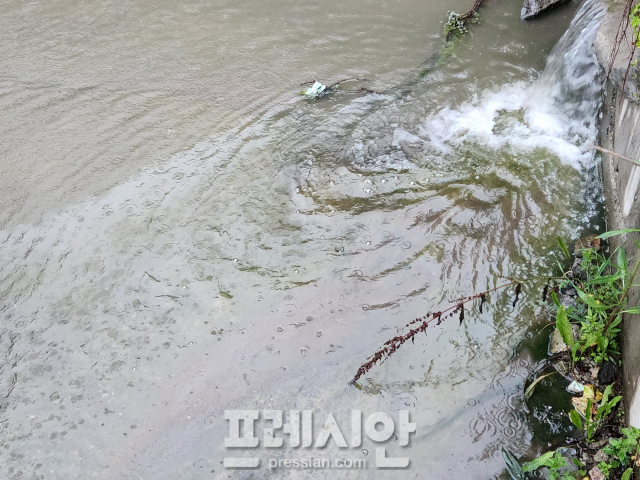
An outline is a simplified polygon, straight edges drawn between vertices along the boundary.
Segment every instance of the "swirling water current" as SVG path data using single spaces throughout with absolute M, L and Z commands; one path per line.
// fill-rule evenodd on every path
M 601 197 L 590 144 L 596 138 L 601 78 L 592 47 L 602 7 L 598 2 L 568 3 L 532 22 L 519 21 L 519 1 L 486 2 L 469 34 L 444 48 L 442 28 L 448 10 L 465 11 L 469 2 L 294 2 L 276 0 L 241 2 L 35 2 L 3 1 L 0 28 L 0 477 L 9 479 L 386 478 L 471 479 L 505 478 L 501 446 L 523 455 L 531 446 L 533 429 L 521 406 L 522 381 L 535 362 L 522 342 L 550 318 L 533 286 L 513 308 L 513 291 L 494 294 L 482 314 L 474 307 L 461 327 L 456 318 L 430 330 L 363 377 L 360 390 L 347 385 L 362 361 L 413 318 L 495 285 L 501 277 L 547 277 L 554 268 L 556 236 L 571 238 L 598 228 Z M 410 448 L 411 466 L 404 472 L 375 470 L 371 453 L 357 449 L 341 454 L 371 460 L 364 470 L 224 470 L 223 438 L 229 434 L 224 409 L 310 409 L 348 419 L 350 410 L 393 412 L 408 408 L 418 429 Z M 315 102 L 299 98 L 300 83 L 316 79 L 328 84 L 349 77 L 367 78 L 359 83 L 377 93 L 329 96 Z M 295 453 L 258 450 L 263 462 Z M 317 455 L 335 455 L 335 444 Z

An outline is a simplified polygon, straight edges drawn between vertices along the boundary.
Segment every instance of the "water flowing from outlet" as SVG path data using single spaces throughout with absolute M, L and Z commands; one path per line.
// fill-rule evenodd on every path
M 594 156 L 584 147 L 595 140 L 601 75 L 592 50 L 601 6 L 587 0 L 569 26 L 575 7 L 570 2 L 540 22 L 520 22 L 521 1 L 507 0 L 486 7 L 472 34 L 445 48 L 436 66 L 419 77 L 415 66 L 442 46 L 441 20 L 451 4 L 432 1 L 397 6 L 393 15 L 385 15 L 385 1 L 370 10 L 338 2 L 330 5 L 232 5 L 141 5 L 125 20 L 120 13 L 82 7 L 94 35 L 83 36 L 79 17 L 16 2 L 0 20 L 0 47 L 20 78 L 0 78 L 0 107 L 10 121 L 1 125 L 4 151 L 0 220 L 0 432 L 8 460 L 0 477 L 37 476 L 40 468 L 62 478 L 224 478 L 225 409 L 315 410 L 319 419 L 332 412 L 341 424 L 354 408 L 364 412 L 410 410 L 419 432 L 412 440 L 410 474 L 432 478 L 494 479 L 503 471 L 502 445 L 522 454 L 530 447 L 534 427 L 521 408 L 522 380 L 535 363 L 535 351 L 526 344 L 536 327 L 549 322 L 533 285 L 514 308 L 510 291 L 494 295 L 481 313 L 471 306 L 462 325 L 455 320 L 431 329 L 365 376 L 360 389 L 346 387 L 362 361 L 410 320 L 494 285 L 501 277 L 547 277 L 554 267 L 557 236 L 572 237 L 595 224 L 593 200 L 583 198 Z M 376 95 L 332 95 L 315 102 L 296 97 L 300 83 L 321 75 L 337 80 L 350 76 L 369 79 Z M 341 471 L 285 471 L 259 473 L 255 478 L 340 478 Z M 274 459 L 310 454 L 333 456 L 342 453 L 332 443 L 324 450 L 273 449 Z M 349 478 L 398 478 L 371 465 Z M 373 463 L 375 445 L 363 445 L 349 453 Z M 15 42 L 26 31 L 39 41 Z M 98 32 L 111 35 L 108 52 Z M 544 428 L 565 428 L 554 420 Z M 401 456 L 394 443 L 387 453 Z

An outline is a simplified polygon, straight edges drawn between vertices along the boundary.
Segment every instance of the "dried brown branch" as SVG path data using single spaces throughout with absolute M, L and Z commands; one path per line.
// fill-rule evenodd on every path
M 342 83 L 349 81 L 365 81 L 368 79 L 352 78 L 348 78 L 341 80 L 330 85 L 326 88 L 330 89 Z M 313 84 L 317 81 L 314 79 L 315 80 L 308 81 L 300 84 L 300 86 L 309 85 Z
M 337 86 L 342 83 L 350 81 L 365 81 L 368 79 L 352 78 L 347 78 L 336 82 L 328 87 L 330 89 L 331 89 L 336 86 Z
M 619 23 L 609 60 L 606 72 L 606 79 L 608 80 L 619 52 L 621 45 L 625 42 L 629 43 L 630 53 L 627 61 L 627 65 L 623 79 L 622 86 L 622 94 L 620 100 L 620 104 L 624 96 L 624 89 L 626 82 L 633 60 L 637 44 L 637 38 L 633 38 L 629 41 L 627 34 L 630 24 L 630 15 L 634 0 L 626 0 L 624 8 L 622 12 L 622 17 Z
M 472 18 L 482 4 L 483 0 L 476 0 L 473 6 L 469 11 L 464 14 L 460 15 L 460 19 L 466 22 L 467 21 Z
M 355 376 L 348 384 L 353 386 L 358 380 L 378 363 L 386 360 L 402 346 L 406 342 L 414 339 L 415 335 L 426 331 L 430 323 L 437 319 L 436 325 L 439 325 L 444 319 L 453 317 L 454 315 L 459 314 L 460 324 L 464 321 L 464 304 L 476 300 L 480 299 L 480 311 L 482 311 L 482 306 L 486 301 L 486 295 L 493 292 L 516 284 L 516 298 L 513 303 L 514 307 L 521 291 L 521 282 L 513 280 L 508 283 L 503 284 L 486 291 L 470 297 L 466 297 L 457 303 L 441 311 L 427 313 L 424 317 L 419 317 L 407 323 L 405 327 L 417 324 L 419 325 L 410 329 L 407 333 L 394 337 L 386 342 L 360 366 Z
M 608 150 L 598 146 L 593 146 L 592 148 L 596 150 L 610 155 L 621 159 L 627 161 L 636 165 L 640 165 L 640 161 L 623 156 L 614 152 L 610 150 Z

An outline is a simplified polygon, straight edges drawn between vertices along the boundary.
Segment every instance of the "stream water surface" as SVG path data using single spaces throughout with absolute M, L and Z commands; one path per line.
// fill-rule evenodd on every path
M 532 282 L 514 308 L 512 290 L 495 293 L 482 313 L 471 307 L 462 326 L 455 318 L 431 329 L 361 378 L 360 388 L 347 386 L 361 363 L 412 319 L 505 281 L 499 277 L 546 277 L 552 272 L 557 235 L 572 239 L 598 226 L 600 194 L 589 144 L 596 137 L 601 75 L 592 51 L 601 7 L 597 2 L 568 3 L 532 22 L 519 20 L 521 2 L 486 0 L 470 33 L 445 48 L 442 31 L 448 10 L 466 11 L 473 2 L 363 0 L 355 2 L 181 0 L 174 2 L 35 2 L 3 0 L 0 11 L 0 477 L 10 479 L 138 479 L 381 478 L 472 479 L 505 478 L 501 446 L 521 455 L 531 449 L 533 428 L 521 405 L 522 384 L 534 361 L 522 342 L 550 319 Z M 259 470 L 225 470 L 226 409 L 313 410 L 319 425 L 331 412 L 349 439 L 351 411 L 397 413 L 408 409 L 417 429 L 409 447 L 387 442 L 387 456 L 410 458 L 410 467 L 401 471 L 376 469 L 374 442 L 346 449 L 257 448 L 248 453 L 262 460 Z M 349 76 L 368 79 L 350 85 L 369 87 L 376 94 L 332 95 L 313 102 L 300 98 L 301 83 L 315 79 L 329 84 Z M 269 469 L 270 459 L 338 458 L 366 460 L 366 469 Z

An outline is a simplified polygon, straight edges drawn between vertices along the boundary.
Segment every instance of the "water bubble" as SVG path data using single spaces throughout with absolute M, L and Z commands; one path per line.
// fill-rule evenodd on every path
M 431 180 L 429 178 L 425 178 L 425 182 L 429 182 Z
M 403 242 L 401 247 L 403 248 L 401 249 L 405 249 L 405 250 L 410 248 L 411 247 L 411 243 L 408 241 L 404 241 L 406 242 Z
M 371 193 L 372 190 L 368 188 L 364 188 L 363 191 L 365 193 Z
M 348 242 L 353 242 L 357 240 L 359 236 L 356 232 L 350 231 L 352 232 L 348 232 L 345 236 L 345 240 L 350 241 Z
M 324 239 L 324 235 L 321 235 L 320 238 L 323 239 Z
M 282 332 L 283 330 L 283 328 L 281 327 L 277 327 L 276 330 L 278 332 Z
M 317 337 L 321 337 L 322 336 L 322 332 L 320 331 L 319 330 L 316 334 Z
M 368 451 L 367 449 L 363 449 L 362 452 L 363 455 L 366 456 L 367 456 L 369 452 Z
M 382 184 L 384 184 L 388 182 L 389 181 L 385 178 L 384 177 L 381 181 Z
M 367 245 L 371 245 L 371 242 L 369 241 L 366 242 Z
M 306 356 L 308 352 L 307 350 L 308 349 L 303 347 L 301 350 L 301 355 Z
M 414 185 L 416 183 L 414 181 L 410 181 L 410 185 Z
M 298 193 L 300 192 L 300 188 L 298 187 L 296 187 L 295 192 Z
M 233 260 L 234 263 L 237 263 L 238 261 L 237 257 L 236 259 L 235 257 Z
M 298 274 L 299 272 L 299 270 L 294 270 L 294 273 Z

